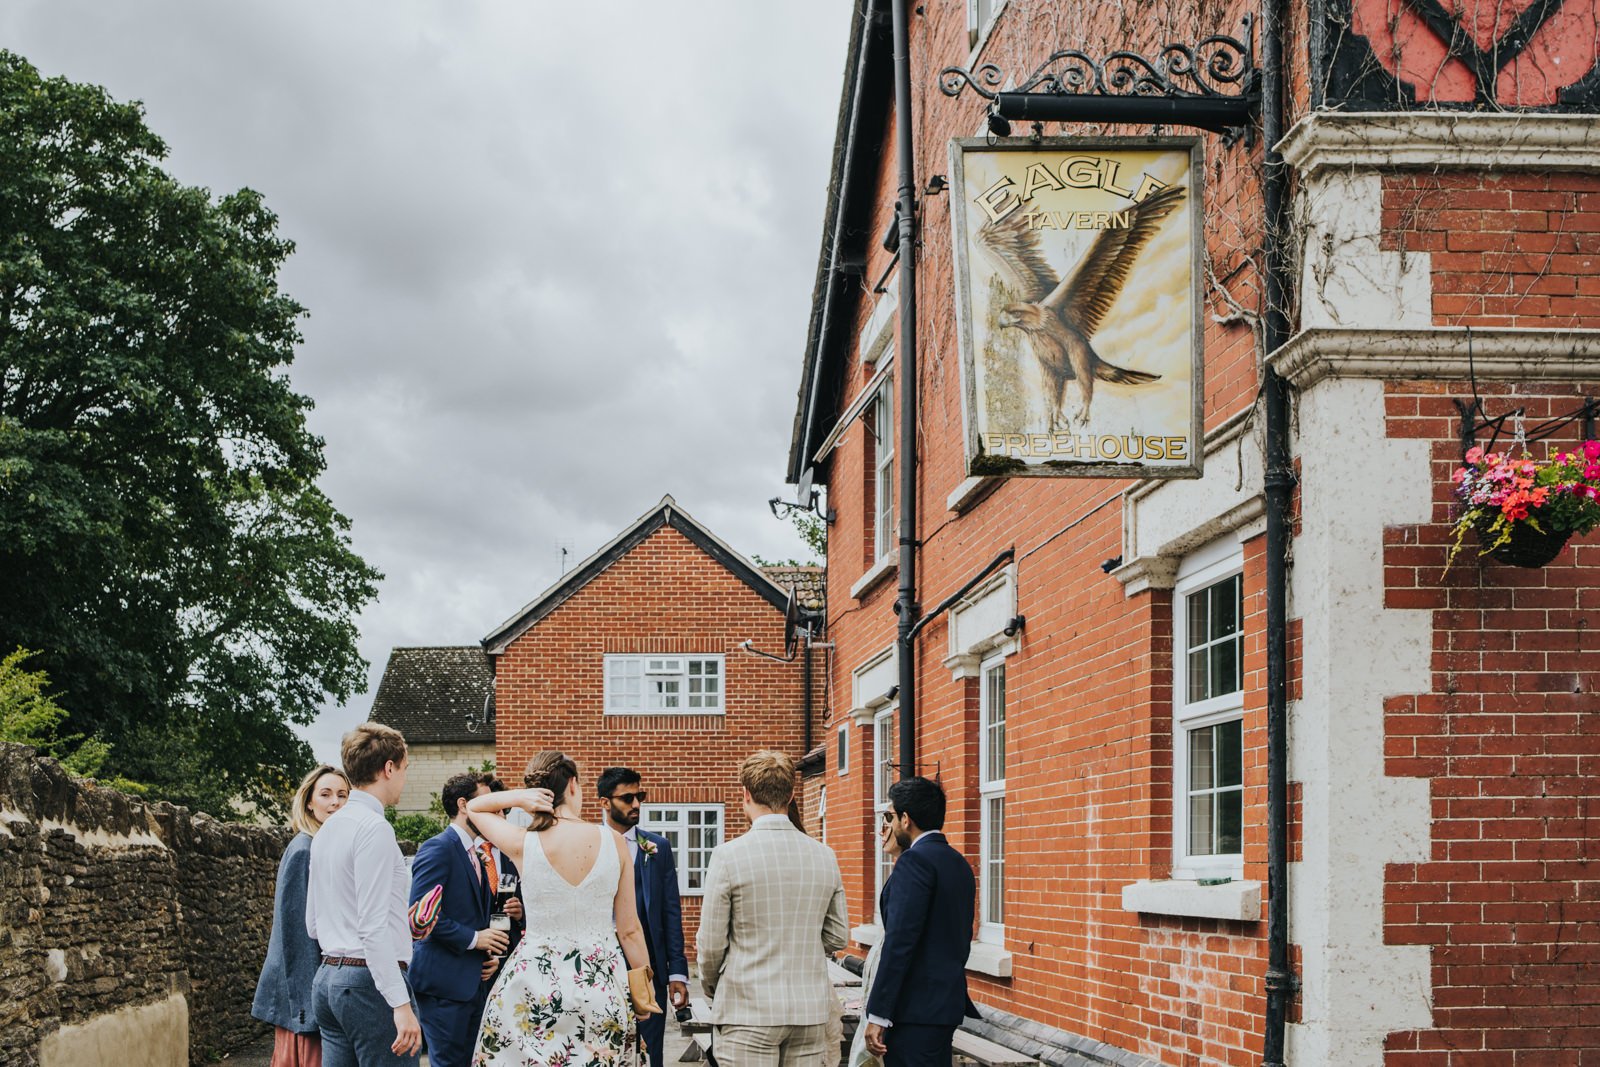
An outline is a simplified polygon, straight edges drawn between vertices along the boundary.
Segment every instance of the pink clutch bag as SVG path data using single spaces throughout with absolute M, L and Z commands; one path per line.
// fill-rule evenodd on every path
M 408 920 L 413 940 L 422 940 L 428 937 L 437 921 L 442 899 L 443 885 L 436 885 L 427 893 L 412 904 L 408 911 Z

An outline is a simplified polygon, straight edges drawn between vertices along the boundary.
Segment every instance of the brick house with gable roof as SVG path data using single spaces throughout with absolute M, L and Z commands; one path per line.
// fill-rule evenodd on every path
M 815 741 L 805 715 L 819 713 L 825 672 L 817 668 L 810 702 L 803 687 L 803 655 L 785 663 L 744 649 L 783 655 L 788 591 L 779 581 L 796 580 L 818 595 L 817 568 L 763 568 L 737 553 L 668 496 L 482 639 L 483 648 L 494 668 L 496 750 L 501 776 L 514 786 L 532 754 L 553 747 L 575 758 L 589 805 L 596 778 L 606 766 L 626 765 L 640 772 L 648 796 L 642 825 L 672 839 L 677 857 L 685 936 L 691 954 L 703 877 L 712 847 L 747 830 L 736 771 L 747 754 L 764 747 L 784 751 L 798 760 Z

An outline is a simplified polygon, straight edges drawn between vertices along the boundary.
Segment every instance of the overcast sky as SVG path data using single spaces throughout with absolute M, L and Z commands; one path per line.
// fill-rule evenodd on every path
M 365 717 L 390 647 L 474 643 L 559 576 L 561 542 L 582 559 L 667 493 L 741 552 L 783 559 L 805 551 L 765 503 L 783 488 L 848 30 L 850 0 L 657 2 L 216 0 L 7 0 L 0 8 L 0 45 L 24 55 L 44 73 L 105 86 L 116 99 L 143 101 L 148 125 L 170 145 L 169 172 L 218 195 L 246 186 L 260 191 L 297 247 L 280 280 L 310 312 L 292 380 L 316 402 L 310 426 L 326 439 L 326 491 L 353 523 L 355 549 L 386 574 L 379 598 L 360 619 L 372 688 L 306 731 L 321 757 L 335 755 L 338 735 Z

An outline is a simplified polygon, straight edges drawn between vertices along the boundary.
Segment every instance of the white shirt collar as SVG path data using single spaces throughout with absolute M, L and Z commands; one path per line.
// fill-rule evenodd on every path
M 933 831 L 925 831 L 912 843 L 912 848 L 924 841 L 936 837 L 942 839 L 946 836 L 940 829 Z
M 384 809 L 384 805 L 376 796 L 359 787 L 351 790 L 348 802 L 359 804 L 382 816 Z
M 459 825 L 452 822 L 450 826 L 456 833 L 466 849 L 471 852 L 476 846 L 479 839 L 475 838 L 470 832 Z
M 639 827 L 636 825 L 624 832 L 623 836 L 630 841 L 637 841 Z

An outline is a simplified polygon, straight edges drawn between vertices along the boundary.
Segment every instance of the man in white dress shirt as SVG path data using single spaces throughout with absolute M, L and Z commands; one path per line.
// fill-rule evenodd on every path
M 368 721 L 342 738 L 342 763 L 353 787 L 349 803 L 322 825 L 311 847 L 306 922 L 311 937 L 319 942 L 323 958 L 313 985 L 313 1004 L 323 1040 L 323 1067 L 387 1067 L 416 1065 L 422 1038 L 405 973 L 411 958 L 412 942 L 406 910 L 411 877 L 383 809 L 399 800 L 406 776 L 407 748 L 401 733 L 389 727 Z

